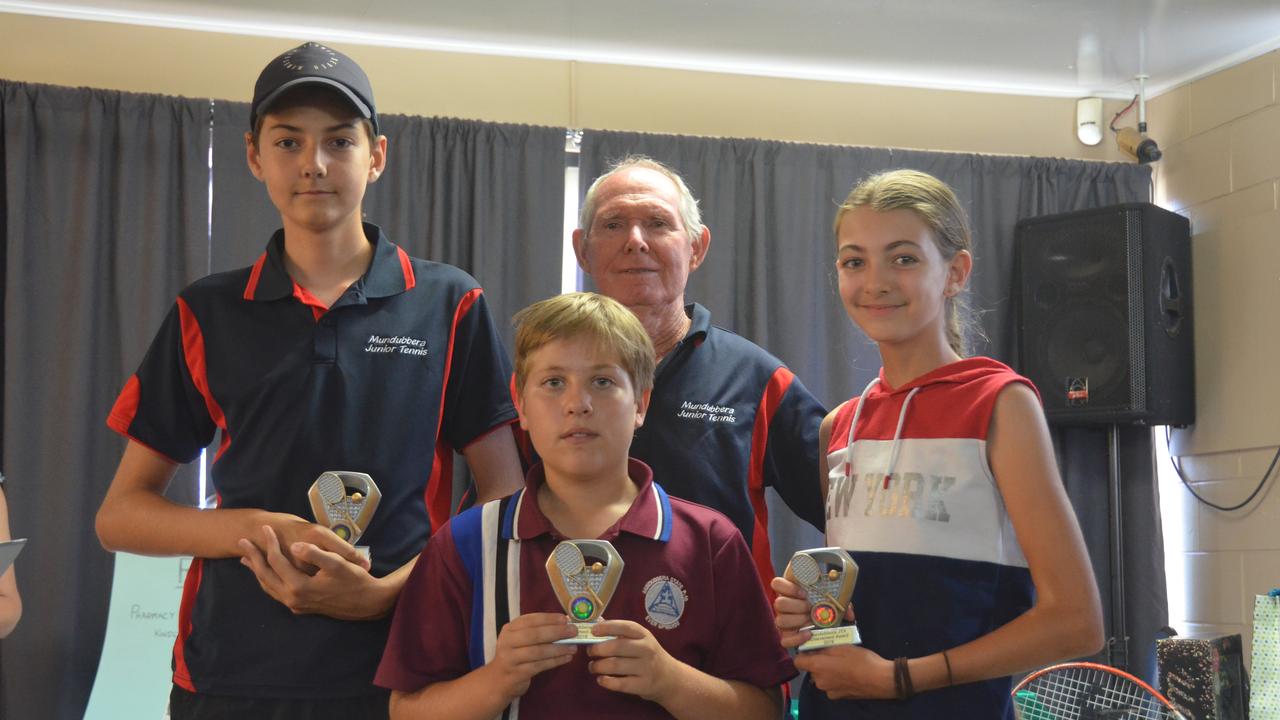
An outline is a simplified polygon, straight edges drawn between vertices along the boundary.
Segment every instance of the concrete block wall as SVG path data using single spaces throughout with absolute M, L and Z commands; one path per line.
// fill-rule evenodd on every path
M 1192 226 L 1197 400 L 1197 422 L 1193 428 L 1173 431 L 1171 453 L 1181 457 L 1186 475 L 1198 493 L 1221 505 L 1233 505 L 1244 499 L 1258 483 L 1280 444 L 1280 51 L 1275 51 L 1171 90 L 1147 102 L 1149 133 L 1166 153 L 1155 166 L 1156 202 L 1189 217 Z M 1199 503 L 1176 481 L 1162 484 L 1162 492 L 1181 494 L 1181 517 L 1165 517 L 1165 523 L 1183 522 L 1182 570 L 1185 574 L 1185 617 L 1170 620 L 1183 633 L 1241 632 L 1249 653 L 1254 596 L 1280 586 L 1280 498 L 1278 468 L 1259 497 L 1244 508 L 1227 514 Z

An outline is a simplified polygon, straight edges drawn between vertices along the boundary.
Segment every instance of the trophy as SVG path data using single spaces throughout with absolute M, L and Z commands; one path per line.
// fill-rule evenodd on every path
M 368 474 L 350 471 L 328 471 L 321 474 L 312 485 L 308 492 L 311 508 L 317 523 L 328 527 L 340 538 L 354 545 L 367 528 L 381 498 L 380 490 Z M 369 548 L 365 546 L 355 546 L 365 557 L 369 559 Z
M 858 571 L 857 565 L 844 549 L 832 547 L 799 551 L 794 554 L 784 573 L 785 578 L 797 584 L 804 590 L 811 605 L 810 618 L 813 624 L 802 629 L 811 630 L 811 639 L 797 649 L 803 651 L 848 644 L 860 644 L 861 640 L 856 625 L 841 624 L 852 595 Z
M 602 642 L 614 638 L 592 636 L 591 629 L 601 618 L 603 612 L 615 591 L 625 563 L 610 542 L 601 540 L 566 540 L 557 545 L 545 564 L 554 591 L 562 607 L 573 620 L 578 632 L 577 637 L 556 641 L 557 644 L 590 644 Z

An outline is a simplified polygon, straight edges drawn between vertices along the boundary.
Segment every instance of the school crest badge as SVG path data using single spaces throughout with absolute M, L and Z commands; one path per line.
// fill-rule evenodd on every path
M 643 590 L 645 600 L 644 604 L 646 612 L 645 618 L 648 623 L 656 628 L 664 630 L 672 630 L 679 626 L 688 598 L 685 588 L 679 581 L 668 576 L 655 576 L 644 585 Z

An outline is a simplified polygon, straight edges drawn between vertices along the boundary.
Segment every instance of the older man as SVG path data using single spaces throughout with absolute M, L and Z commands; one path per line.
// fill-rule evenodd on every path
M 640 319 L 654 343 L 660 361 L 647 417 L 631 447 L 631 454 L 654 468 L 655 477 L 671 494 L 721 510 L 737 525 L 750 545 L 757 568 L 766 584 L 776 574 L 771 563 L 764 487 L 773 486 L 795 513 L 821 530 L 823 510 L 817 473 L 818 427 L 826 411 L 779 360 L 746 339 L 711 324 L 709 311 L 697 303 L 684 304 L 688 276 L 706 260 L 711 232 L 701 224 L 698 204 L 683 181 L 671 168 L 645 157 L 627 157 L 594 181 L 587 193 L 573 241 L 578 262 L 600 291 L 630 308 Z

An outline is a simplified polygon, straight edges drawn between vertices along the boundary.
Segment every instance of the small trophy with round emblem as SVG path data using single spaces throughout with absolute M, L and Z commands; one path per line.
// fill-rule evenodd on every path
M 800 551 L 794 554 L 785 571 L 784 577 L 804 589 L 811 606 L 810 615 L 811 625 L 802 629 L 811 631 L 811 638 L 798 648 L 799 652 L 834 646 L 861 643 L 860 635 L 855 624 L 844 624 L 843 619 L 852 595 L 858 571 L 857 565 L 843 548 L 819 548 Z
M 559 644 L 591 644 L 613 638 L 592 636 L 592 627 L 601 620 L 603 612 L 615 591 L 624 566 L 623 560 L 611 543 L 603 540 L 566 540 L 556 546 L 545 565 L 556 597 L 577 628 L 577 637 L 555 641 Z
M 321 474 L 312 485 L 308 492 L 311 508 L 317 523 L 328 527 L 340 538 L 350 543 L 368 559 L 369 547 L 355 545 L 367 528 L 381 499 L 381 493 L 369 474 L 351 471 L 328 471 Z

